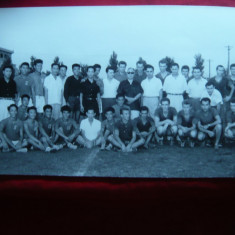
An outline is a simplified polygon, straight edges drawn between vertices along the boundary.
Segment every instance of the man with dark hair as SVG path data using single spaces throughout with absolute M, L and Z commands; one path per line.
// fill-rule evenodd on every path
M 19 101 L 19 106 L 21 103 L 19 100 L 21 96 L 26 94 L 27 95 L 30 97 L 29 106 L 31 106 L 33 105 L 32 100 L 32 96 L 33 82 L 32 78 L 28 76 L 29 70 L 29 63 L 25 62 L 23 62 L 20 66 L 20 75 L 16 76 L 14 79 L 15 83 L 16 81 L 17 97 L 17 104 Z
M 115 125 L 114 136 L 109 137 L 109 141 L 115 146 L 119 148 L 124 152 L 128 152 L 137 151 L 138 147 L 144 144 L 144 140 L 145 139 L 141 138 L 137 140 L 136 137 L 136 132 L 135 127 L 131 120 L 130 119 L 130 113 L 129 109 L 123 108 L 121 111 L 121 120 L 117 121 Z
M 60 115 L 60 111 L 63 100 L 63 93 L 64 87 L 62 81 L 58 75 L 59 73 L 59 65 L 55 63 L 54 62 L 51 66 L 51 74 L 45 78 L 44 84 L 45 96 L 45 102 L 46 104 L 50 104 L 53 108 L 52 113 L 52 117 L 56 120 L 58 119 Z
M 78 64 L 73 64 L 72 67 L 73 75 L 67 78 L 67 79 L 64 86 L 64 97 L 67 105 L 71 108 L 72 112 L 72 116 L 77 122 L 79 121 L 80 109 L 80 100 L 81 82 L 80 69 L 80 65 Z
M 153 133 L 155 132 L 155 127 L 154 120 L 150 117 L 148 116 L 149 112 L 149 111 L 148 107 L 144 106 L 140 107 L 140 117 L 134 119 L 134 122 L 136 130 L 137 137 L 144 139 L 144 148 L 147 149 L 149 148 L 149 143 L 152 137 L 153 137 Z
M 188 88 L 186 80 L 182 75 L 179 75 L 179 66 L 177 63 L 173 63 L 171 66 L 171 70 L 172 74 L 166 77 L 165 82 L 164 80 L 163 91 L 167 92 L 167 96 L 170 100 L 171 104 L 171 106 L 175 108 L 177 112 L 181 110 L 181 106 L 183 99 L 183 94 L 188 92 Z
M 118 70 L 115 74 L 114 77 L 120 82 L 127 80 L 127 74 L 125 70 L 126 70 L 127 63 L 124 61 L 120 61 L 118 64 Z
M 44 113 L 43 112 L 43 106 L 45 105 L 44 86 L 44 82 L 46 75 L 43 73 L 42 72 L 43 61 L 40 59 L 36 59 L 34 62 L 34 67 L 35 71 L 33 73 L 29 74 L 29 77 L 32 81 L 33 82 L 32 87 L 32 97 L 34 106 L 37 108 L 37 112 L 40 114 Z
M 66 102 L 64 96 L 64 86 L 67 79 L 66 72 L 67 74 L 67 66 L 62 64 L 61 66 L 60 64 L 59 71 L 59 76 L 62 81 L 63 87 L 63 100 L 62 105 L 66 105 Z
M 156 109 L 155 114 L 155 125 L 157 129 L 157 134 L 159 138 L 159 144 L 162 145 L 163 145 L 163 140 L 165 136 L 170 142 L 170 145 L 173 145 L 174 141 L 174 137 L 176 136 L 177 132 L 177 112 L 175 108 L 174 107 L 170 107 L 170 102 L 169 98 L 162 98 L 160 107 Z
M 87 118 L 82 120 L 80 125 L 81 135 L 78 136 L 77 141 L 79 144 L 85 147 L 90 149 L 101 144 L 101 123 L 99 120 L 95 119 L 95 111 L 93 107 L 91 106 L 87 108 L 87 113 L 86 111 Z
M 177 118 L 178 130 L 178 134 L 180 142 L 181 147 L 184 147 L 187 139 L 189 140 L 190 147 L 194 147 L 195 142 L 194 142 L 197 136 L 196 123 L 195 114 L 192 108 L 191 102 L 188 100 L 184 100 L 182 103 L 182 107 L 183 109 L 178 113 Z
M 160 71 L 157 75 L 156 73 L 156 77 L 160 79 L 162 82 L 162 84 L 164 84 L 165 78 L 169 75 L 171 74 L 167 71 L 167 63 L 165 59 L 163 59 L 159 61 L 159 67 Z
M 22 95 L 21 98 L 21 104 L 18 108 L 17 116 L 21 121 L 25 121 L 26 120 L 28 116 L 27 111 L 29 105 L 29 101 L 30 97 L 26 94 L 24 95 Z
M 221 105 L 223 102 L 221 94 L 216 88 L 215 90 L 215 86 L 213 81 L 208 81 L 205 86 L 206 88 L 206 89 L 203 93 L 202 91 L 201 99 L 206 97 L 210 99 L 210 106 L 213 108 L 217 109 L 218 113 L 219 111 L 220 113 Z
M 27 142 L 23 137 L 23 123 L 17 117 L 17 112 L 18 108 L 15 104 L 11 104 L 7 109 L 9 113 L 10 117 L 7 118 L 1 121 L 0 126 L 0 137 L 2 142 L 3 152 L 15 151 L 18 152 L 27 152 Z
M 9 105 L 14 104 L 17 97 L 16 83 L 15 82 L 11 77 L 13 70 L 12 66 L 5 66 L 3 69 L 3 76 L 4 77 L 0 78 L 0 105 L 1 109 L 0 116 L 0 121 L 10 116 L 9 115 L 7 108 Z
M 94 80 L 94 67 L 92 66 L 88 66 L 87 70 L 87 74 L 88 78 L 81 84 L 80 97 L 80 109 L 82 113 L 86 114 L 89 106 L 94 108 L 94 111 L 97 116 L 98 117 L 101 112 L 101 104 L 100 89 L 99 87 Z
M 137 61 L 136 66 L 135 74 L 134 76 L 134 80 L 140 83 L 145 79 L 147 75 L 146 76 L 145 70 L 145 66 L 143 61 Z
M 100 89 L 100 95 L 103 95 L 104 89 L 103 78 L 102 80 L 99 76 L 101 69 L 101 65 L 97 64 L 96 64 L 93 66 L 95 71 L 94 75 L 94 79 L 99 87 Z
M 230 109 L 226 114 L 226 122 L 227 124 L 225 130 L 225 137 L 229 138 L 227 139 L 235 140 L 235 98 L 232 98 L 230 101 Z
M 115 120 L 121 119 L 121 117 L 120 113 L 121 109 L 125 108 L 129 109 L 130 112 L 130 108 L 129 106 L 124 104 L 125 102 L 125 95 L 120 93 L 119 92 L 116 96 L 116 104 L 111 107 L 114 108 L 115 112 L 114 116 Z
M 155 109 L 159 106 L 159 99 L 163 98 L 162 97 L 162 83 L 160 79 L 155 77 L 154 76 L 154 67 L 151 65 L 146 65 L 145 70 L 147 76 L 148 77 L 141 82 L 141 86 L 143 89 L 142 103 L 143 105 L 148 107 L 150 116 L 153 118 L 154 118 L 154 113 Z
M 123 94 L 124 94 L 126 101 L 127 99 L 127 103 L 130 107 L 131 111 L 131 118 L 132 120 L 137 117 L 139 116 L 140 100 L 143 90 L 141 86 L 137 81 L 133 80 L 135 71 L 134 70 L 133 68 L 128 68 L 127 74 L 128 78 L 127 80 L 121 82 L 118 88 L 117 92 Z
M 114 76 L 114 68 L 113 68 L 109 66 L 106 68 L 107 78 L 103 78 L 104 90 L 102 98 L 102 108 L 103 112 L 109 107 L 115 105 L 115 98 L 117 94 L 117 90 L 119 86 L 120 82 L 115 79 Z M 104 116 L 103 117 L 104 119 Z
M 222 131 L 221 119 L 216 109 L 210 107 L 210 99 L 207 97 L 201 99 L 201 110 L 199 110 L 196 114 L 198 129 L 199 129 L 198 136 L 198 140 L 200 141 L 204 141 L 206 137 L 210 138 L 215 138 L 215 142 L 214 145 L 215 149 L 219 149 L 219 143 Z
M 66 146 L 67 144 L 67 147 L 74 150 L 77 149 L 77 145 L 75 145 L 75 142 L 78 135 L 80 131 L 78 125 L 75 121 L 74 119 L 70 118 L 71 109 L 69 106 L 65 105 L 66 106 L 62 106 L 61 109 L 62 117 L 57 120 L 55 124 L 55 131 L 58 135 L 59 136 L 58 143 L 63 144 L 61 145 Z
M 190 80 L 189 73 L 190 69 L 188 65 L 185 65 L 181 67 L 181 73 L 185 78 L 187 82 Z

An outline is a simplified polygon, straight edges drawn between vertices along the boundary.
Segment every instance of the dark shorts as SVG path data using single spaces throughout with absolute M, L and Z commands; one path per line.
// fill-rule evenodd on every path
M 68 103 L 72 111 L 73 112 L 80 111 L 80 98 L 78 97 L 73 96 L 69 96 L 68 101 Z

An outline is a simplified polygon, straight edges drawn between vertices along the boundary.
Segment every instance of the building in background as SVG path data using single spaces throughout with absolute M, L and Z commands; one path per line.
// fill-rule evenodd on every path
M 13 53 L 15 52 L 4 48 L 2 48 L 0 46 L 0 67 L 4 61 L 5 59 L 6 61 L 7 57 L 11 58 Z

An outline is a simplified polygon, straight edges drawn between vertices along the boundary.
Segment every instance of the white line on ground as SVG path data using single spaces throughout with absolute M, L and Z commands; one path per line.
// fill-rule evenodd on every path
M 87 171 L 88 167 L 90 166 L 92 162 L 95 158 L 98 152 L 99 152 L 99 148 L 94 148 L 96 149 L 91 150 L 90 154 L 88 154 L 85 160 L 80 166 L 78 171 L 74 173 L 74 176 L 84 176 Z

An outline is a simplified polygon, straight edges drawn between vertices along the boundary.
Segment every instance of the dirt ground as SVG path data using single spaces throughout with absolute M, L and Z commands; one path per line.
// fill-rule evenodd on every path
M 235 177 L 235 144 L 216 150 L 206 147 L 196 147 L 192 149 L 188 147 L 182 148 L 175 146 L 158 146 L 154 149 L 144 150 L 142 149 L 134 153 L 126 153 L 110 151 L 101 151 L 97 148 L 90 150 L 79 148 L 76 150 L 65 149 L 56 153 L 43 153 L 39 151 L 31 151 L 27 153 L 0 153 L 0 174 L 5 175 L 25 175 L 82 176 L 109 177 L 147 177 L 170 178 L 227 177 Z

